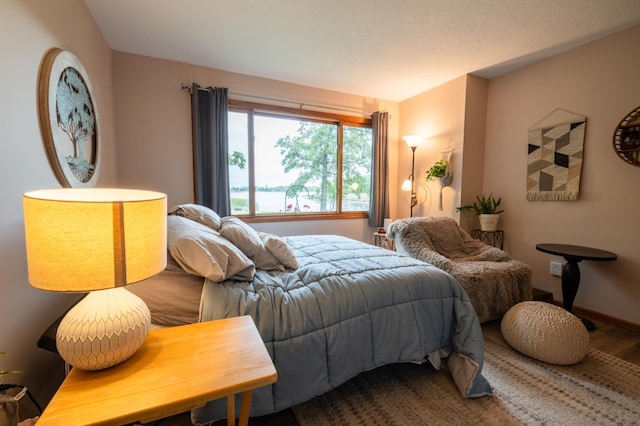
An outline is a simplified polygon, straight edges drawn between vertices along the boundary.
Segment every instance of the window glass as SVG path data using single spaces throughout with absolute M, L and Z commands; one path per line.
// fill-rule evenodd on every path
M 284 204 L 284 211 L 290 213 L 336 211 L 336 185 L 338 145 L 337 140 L 337 128 L 336 124 L 330 124 L 298 120 L 294 122 L 295 126 L 278 138 L 273 148 L 279 154 L 278 161 L 270 166 L 271 171 L 279 166 L 283 176 Z M 274 119 L 269 117 L 265 119 L 265 124 L 284 130 L 283 119 Z M 261 128 L 256 119 L 256 132 L 262 132 Z
M 372 133 L 371 128 L 343 126 L 343 172 L 342 211 L 368 211 L 369 207 L 370 191 L 372 151 Z
M 229 112 L 229 167 L 231 206 L 234 215 L 263 215 L 309 213 L 367 212 L 369 208 L 369 199 L 372 135 L 370 126 L 359 124 L 349 125 L 323 117 L 318 119 L 274 113 L 268 111 L 238 108 Z
M 228 111 L 228 118 L 229 148 L 229 174 L 230 194 L 231 210 L 233 215 L 250 214 L 249 203 L 249 131 L 248 122 L 249 114 L 242 112 L 238 112 Z

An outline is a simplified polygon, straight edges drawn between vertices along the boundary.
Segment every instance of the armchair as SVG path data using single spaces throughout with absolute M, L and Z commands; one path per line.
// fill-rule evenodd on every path
M 467 294 L 481 322 L 485 322 L 501 318 L 511 306 L 523 301 L 532 299 L 531 270 L 526 264 L 512 258 L 502 250 L 485 244 L 473 238 L 469 234 L 459 227 L 456 221 L 447 217 L 420 217 L 396 220 L 388 228 L 386 237 L 395 241 L 397 251 L 433 265 L 449 273 L 459 281 Z

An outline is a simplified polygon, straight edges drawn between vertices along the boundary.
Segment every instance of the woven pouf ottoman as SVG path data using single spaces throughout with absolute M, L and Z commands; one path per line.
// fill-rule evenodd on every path
M 502 336 L 509 345 L 516 350 L 530 357 L 550 364 L 567 365 L 578 363 L 585 357 L 589 347 L 589 333 L 579 318 L 558 306 L 538 301 L 525 301 L 517 304 L 510 308 L 503 317 L 501 324 Z

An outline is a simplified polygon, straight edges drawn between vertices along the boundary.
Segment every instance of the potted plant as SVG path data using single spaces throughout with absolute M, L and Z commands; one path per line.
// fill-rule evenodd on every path
M 0 424 L 12 426 L 15 425 L 19 425 L 18 408 L 18 397 L 7 390 L 18 387 L 17 385 L 4 385 L 0 393 Z M 4 377 L 15 373 L 19 373 L 18 371 L 6 370 L 0 370 L 0 381 Z M 0 355 L 4 356 L 8 355 L 4 352 L 0 352 Z
M 496 231 L 499 219 L 499 215 L 505 210 L 497 210 L 501 202 L 501 198 L 495 199 L 491 193 L 488 195 L 483 194 L 481 195 L 477 195 L 473 204 L 457 207 L 457 211 L 473 211 L 480 220 L 480 226 L 482 231 Z
M 8 375 L 16 373 L 19 373 L 19 371 L 4 370 L 0 370 L 0 378 L 1 378 Z M 5 352 L 0 352 L 0 355 L 6 356 L 8 354 Z
M 426 180 L 430 181 L 438 179 L 440 185 L 439 202 L 439 210 L 443 210 L 442 203 L 442 189 L 447 186 L 451 183 L 452 177 L 449 167 L 449 162 L 443 159 L 437 161 L 431 168 L 427 170 L 426 175 Z
M 426 175 L 426 180 L 431 181 L 442 178 L 449 175 L 448 165 L 449 166 L 448 161 L 444 160 L 438 160 L 431 168 L 427 170 Z

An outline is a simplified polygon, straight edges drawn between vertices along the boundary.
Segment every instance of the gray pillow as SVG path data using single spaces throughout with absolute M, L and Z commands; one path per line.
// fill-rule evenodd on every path
M 196 323 L 199 319 L 199 310 L 202 290 L 205 281 L 204 277 L 188 274 L 181 269 L 177 271 L 166 270 L 147 279 L 126 287 L 127 290 L 138 296 L 143 300 L 150 310 L 152 323 L 160 325 L 169 326 Z
M 211 228 L 184 217 L 170 215 L 167 219 L 167 239 L 169 252 L 179 265 L 188 273 L 204 277 L 216 282 L 232 279 L 242 281 L 252 281 L 256 270 L 253 262 L 229 241 Z
M 284 264 L 270 251 L 266 247 L 256 231 L 237 217 L 232 216 L 228 216 L 221 219 L 220 234 L 229 240 L 254 262 L 256 269 L 269 271 L 276 270 L 285 271 Z
M 279 236 L 272 234 L 259 232 L 258 234 L 264 245 L 286 268 L 293 269 L 298 269 L 298 264 L 294 253 L 287 243 Z
M 183 204 L 172 207 L 169 211 L 169 215 L 175 215 L 188 218 L 206 226 L 216 231 L 220 230 L 221 223 L 221 219 L 218 214 L 208 207 L 196 204 Z

